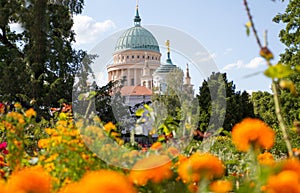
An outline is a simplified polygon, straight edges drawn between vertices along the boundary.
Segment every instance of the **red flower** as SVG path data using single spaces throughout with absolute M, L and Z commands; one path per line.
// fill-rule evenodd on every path
M 7 142 L 4 142 L 0 143 L 0 150 L 5 150 L 7 146 Z
M 10 152 L 6 149 L 5 149 L 1 152 L 6 155 Z

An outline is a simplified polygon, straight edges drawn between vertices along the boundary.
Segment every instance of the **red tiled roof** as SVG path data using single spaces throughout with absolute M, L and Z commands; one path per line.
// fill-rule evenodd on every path
M 152 94 L 152 90 L 148 89 L 147 87 L 141 86 L 125 86 L 121 88 L 121 92 L 120 90 L 122 96 L 151 96 Z

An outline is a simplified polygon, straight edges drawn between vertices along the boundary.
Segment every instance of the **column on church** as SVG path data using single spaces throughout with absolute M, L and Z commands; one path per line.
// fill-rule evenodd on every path
M 127 72 L 127 84 L 125 85 L 130 86 L 130 69 L 128 69 Z
M 134 86 L 138 85 L 137 84 L 137 70 L 138 69 L 134 68 Z

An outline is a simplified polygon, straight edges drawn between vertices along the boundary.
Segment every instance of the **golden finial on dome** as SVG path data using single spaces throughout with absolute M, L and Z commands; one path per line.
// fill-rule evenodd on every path
M 168 53 L 170 53 L 170 41 L 168 39 L 165 43 L 165 44 L 167 48 Z

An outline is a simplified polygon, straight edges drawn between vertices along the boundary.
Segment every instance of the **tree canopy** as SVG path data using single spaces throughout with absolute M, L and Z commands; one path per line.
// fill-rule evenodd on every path
M 26 1 L 17 0 L 7 1 L 1 0 L 0 3 L 0 91 L 0 100 L 5 101 L 20 101 L 33 104 L 42 108 L 58 105 L 58 100 L 71 102 L 72 88 L 76 71 L 80 68 L 81 61 L 86 56 L 85 52 L 81 50 L 77 51 L 72 48 L 72 44 L 75 40 L 75 34 L 72 29 L 73 23 L 72 15 L 81 13 L 83 8 L 84 0 L 63 0 L 54 2 L 50 0 L 24 0 Z M 17 32 L 12 30 L 12 24 L 19 24 L 22 28 L 22 32 Z

